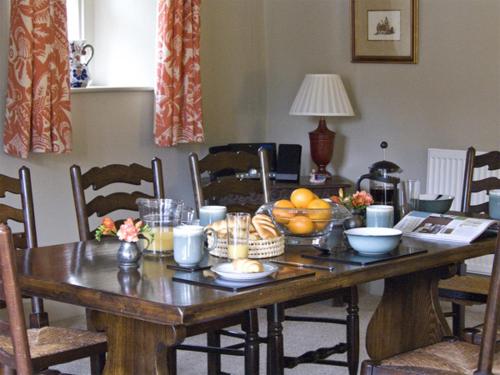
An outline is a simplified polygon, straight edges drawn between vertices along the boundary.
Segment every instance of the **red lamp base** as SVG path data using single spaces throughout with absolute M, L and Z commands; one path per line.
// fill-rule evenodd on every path
M 332 175 L 326 170 L 326 166 L 330 163 L 332 157 L 334 146 L 335 132 L 329 130 L 326 125 L 326 121 L 324 117 L 320 118 L 318 127 L 313 131 L 309 133 L 311 158 L 318 167 L 317 173 L 328 176 Z

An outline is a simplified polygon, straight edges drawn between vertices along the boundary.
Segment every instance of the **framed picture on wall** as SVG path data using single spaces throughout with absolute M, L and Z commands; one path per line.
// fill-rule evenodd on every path
M 352 34 L 352 62 L 371 63 L 409 63 L 416 64 L 418 59 L 418 0 L 351 0 Z

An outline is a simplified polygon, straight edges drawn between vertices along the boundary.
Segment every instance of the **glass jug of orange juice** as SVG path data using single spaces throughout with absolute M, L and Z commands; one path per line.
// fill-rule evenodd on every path
M 141 220 L 151 228 L 154 238 L 143 251 L 147 254 L 148 253 L 162 256 L 171 255 L 173 252 L 173 228 L 181 224 L 181 220 L 184 207 L 183 201 L 171 199 L 155 199 L 139 198 L 136 202 L 138 206 Z

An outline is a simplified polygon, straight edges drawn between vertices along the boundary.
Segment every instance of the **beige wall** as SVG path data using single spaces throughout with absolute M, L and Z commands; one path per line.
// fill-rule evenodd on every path
M 291 104 L 305 73 L 339 73 L 344 80 L 357 115 L 353 118 L 328 118 L 329 127 L 337 132 L 333 162 L 336 172 L 354 180 L 365 171 L 372 162 L 383 158 L 378 146 L 381 140 L 386 139 L 391 147 L 387 158 L 401 165 L 407 175 L 425 180 L 426 150 L 430 147 L 465 149 L 470 144 L 484 150 L 500 148 L 500 2 L 496 0 L 420 0 L 420 60 L 418 65 L 384 64 L 351 64 L 350 59 L 350 9 L 348 0 L 266 0 L 266 34 L 268 71 L 267 92 L 267 141 L 294 142 L 302 143 L 304 147 L 303 159 L 307 167 L 309 145 L 307 133 L 315 128 L 318 119 L 288 115 Z
M 157 156 L 163 160 L 168 195 L 186 200 L 192 205 L 192 193 L 186 156 L 192 151 L 206 153 L 206 146 L 230 142 L 262 139 L 265 129 L 263 39 L 261 34 L 263 29 L 262 1 L 230 0 L 219 0 L 213 3 L 207 2 L 202 6 L 202 50 L 204 105 L 207 144 L 202 146 L 182 145 L 175 148 L 158 148 L 153 144 L 152 135 L 153 109 L 153 91 L 82 93 L 72 94 L 72 107 L 74 151 L 67 155 L 32 155 L 25 161 L 0 153 L 1 173 L 15 175 L 19 166 L 26 165 L 31 169 L 38 231 L 41 244 L 77 240 L 77 234 L 68 171 L 73 163 L 80 164 L 85 169 L 91 166 L 121 162 L 128 163 L 136 161 L 147 165 L 152 157 Z M 0 1 L 0 93 L 0 115 L 3 124 L 7 68 L 8 5 L 6 1 Z

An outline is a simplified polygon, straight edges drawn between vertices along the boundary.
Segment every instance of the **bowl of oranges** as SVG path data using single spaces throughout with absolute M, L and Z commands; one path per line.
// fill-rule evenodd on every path
M 345 219 L 351 216 L 350 212 L 343 206 L 335 203 L 328 199 L 321 199 L 315 193 L 308 189 L 304 188 L 298 188 L 292 192 L 289 199 L 283 199 L 262 206 L 258 211 L 267 213 L 272 219 L 277 228 L 283 233 L 288 236 L 309 237 L 315 237 L 327 235 L 332 229 L 334 225 L 341 225 Z

